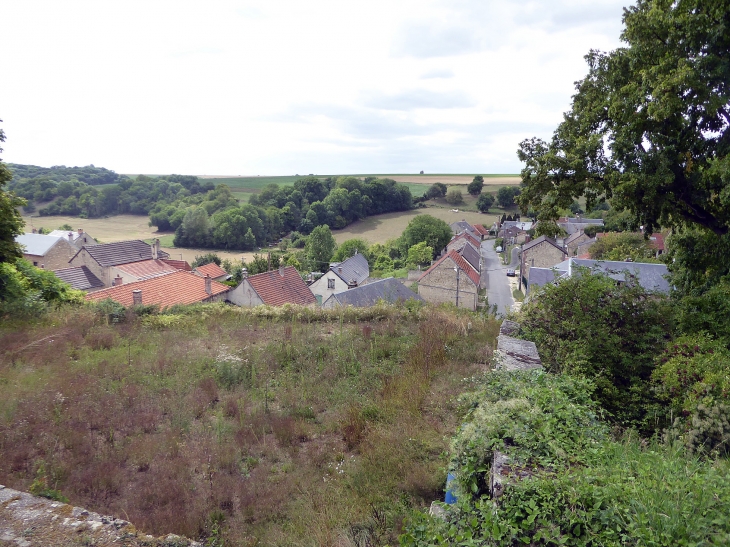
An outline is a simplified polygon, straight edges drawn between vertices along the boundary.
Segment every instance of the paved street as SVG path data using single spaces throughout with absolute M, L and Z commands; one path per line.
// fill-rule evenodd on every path
M 506 275 L 507 266 L 501 264 L 499 257 L 494 249 L 494 240 L 488 240 L 481 243 L 481 251 L 483 258 L 483 276 L 486 275 L 486 279 L 488 303 L 490 307 L 497 304 L 497 314 L 505 314 L 512 306 L 514 302 L 511 291 L 509 280 Z M 516 256 L 513 252 L 512 259 L 514 262 Z

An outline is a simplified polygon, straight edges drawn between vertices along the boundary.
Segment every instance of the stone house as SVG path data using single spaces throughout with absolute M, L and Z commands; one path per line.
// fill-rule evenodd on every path
M 591 240 L 589 236 L 585 234 L 585 232 L 581 230 L 565 238 L 564 243 L 568 256 L 575 256 L 579 247 L 584 243 Z
M 475 311 L 477 306 L 480 275 L 456 250 L 452 250 L 436 261 L 421 277 L 418 282 L 418 293 L 425 301 L 433 303 L 450 303 Z
M 146 263 L 141 266 L 145 271 L 145 278 L 158 274 L 171 273 L 177 269 L 161 261 L 170 257 L 168 254 L 160 250 L 159 239 L 152 246 L 140 240 L 131 240 L 85 247 L 79 250 L 71 259 L 66 267 L 76 267 L 85 266 L 99 279 L 103 282 L 105 287 L 113 286 L 115 279 L 122 278 L 117 283 L 124 283 L 124 278 L 128 275 L 130 281 L 140 280 L 140 276 L 129 271 L 131 267 L 117 268 L 120 266 L 149 261 L 159 261 L 161 264 L 152 264 Z
M 226 281 L 231 277 L 226 271 L 216 264 L 212 262 L 213 263 L 206 264 L 202 266 L 198 266 L 194 271 L 203 277 L 208 275 L 212 278 L 217 281 Z
M 89 292 L 93 292 L 104 288 L 102 281 L 97 278 L 86 266 L 79 266 L 81 267 L 66 268 L 52 271 L 58 278 L 67 283 L 74 289 L 81 290 Z
M 475 228 L 470 224 L 464 220 L 449 224 L 455 236 L 465 232 L 469 234 L 478 239 L 481 239 Z
M 65 237 L 77 250 L 85 246 L 90 246 L 98 244 L 94 238 L 92 237 L 81 228 L 76 231 L 54 230 L 47 234 L 57 237 Z
M 250 307 L 261 305 L 279 306 L 284 304 L 309 305 L 316 305 L 317 301 L 314 295 L 293 266 L 281 267 L 277 270 L 244 277 L 239 285 L 230 291 L 227 296 L 227 301 L 242 307 Z
M 467 232 L 463 232 L 453 237 L 451 241 L 447 244 L 445 252 L 448 252 L 452 250 L 460 251 L 465 245 L 470 244 L 479 250 L 480 246 L 480 240 Z
M 529 269 L 534 266 L 544 268 L 549 268 L 565 260 L 566 256 L 565 250 L 552 239 L 545 236 L 541 236 L 536 239 L 524 244 L 521 250 L 521 275 L 525 283 L 529 277 Z
M 22 246 L 23 253 L 23 257 L 35 266 L 50 270 L 68 268 L 70 259 L 76 254 L 77 250 L 67 239 L 61 237 L 31 233 L 26 233 L 16 237 L 15 241 Z
M 356 252 L 353 256 L 340 263 L 332 263 L 328 271 L 316 281 L 309 286 L 310 290 L 315 296 L 318 303 L 322 303 L 333 294 L 338 293 L 366 284 L 369 276 L 369 266 L 364 256 Z
M 180 271 L 175 272 L 145 280 L 111 287 L 87 294 L 86 299 L 90 301 L 99 301 L 109 298 L 125 306 L 146 305 L 157 305 L 164 309 L 176 305 L 225 301 L 230 288 L 207 277 L 203 278 L 191 272 Z
M 475 224 L 473 226 L 476 233 L 475 235 L 481 236 L 480 237 L 480 239 L 483 240 L 487 237 L 489 236 L 489 230 L 488 230 L 481 224 Z

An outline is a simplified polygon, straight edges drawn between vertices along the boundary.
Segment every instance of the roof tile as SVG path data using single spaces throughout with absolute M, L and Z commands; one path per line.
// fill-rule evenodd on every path
M 228 273 L 219 266 L 213 262 L 200 266 L 194 269 L 202 276 L 208 275 L 214 279 L 225 276 L 227 277 Z
M 419 282 L 423 279 L 433 270 L 445 260 L 449 258 L 458 266 L 460 270 L 464 271 L 472 282 L 478 286 L 480 282 L 480 275 L 457 251 L 453 250 L 444 255 L 433 264 L 418 280 Z
M 84 247 L 87 253 L 97 262 L 103 267 L 129 263 L 152 259 L 152 247 L 143 241 L 139 240 L 130 240 Z M 169 254 L 160 250 L 159 259 L 169 258 Z
M 58 278 L 67 283 L 74 289 L 83 290 L 88 290 L 94 288 L 99 288 L 104 287 L 103 282 L 96 277 L 85 265 L 80 267 L 68 268 L 57 270 L 53 272 Z
M 178 271 L 177 269 L 161 260 L 144 260 L 115 266 L 119 270 L 132 276 L 137 278 L 137 280 L 143 280 Z
M 246 279 L 251 285 L 265 304 L 275 306 L 286 304 L 294 304 L 303 305 L 316 304 L 316 299 L 314 295 L 293 266 L 288 266 L 270 272 L 266 272 L 250 276 Z

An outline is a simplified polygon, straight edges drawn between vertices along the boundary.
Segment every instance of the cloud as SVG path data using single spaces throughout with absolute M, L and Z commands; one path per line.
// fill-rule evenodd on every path
M 422 89 L 413 90 L 391 95 L 381 94 L 375 95 L 365 101 L 365 105 L 369 107 L 384 110 L 396 110 L 407 111 L 421 108 L 440 109 L 465 108 L 473 106 L 477 103 L 470 96 L 465 93 L 460 91 L 444 92 L 436 92 Z
M 420 79 L 444 79 L 453 78 L 455 75 L 454 71 L 450 69 L 435 69 L 427 72 L 422 75 Z
M 422 58 L 453 56 L 479 51 L 483 46 L 479 38 L 469 26 L 463 25 L 444 27 L 434 24 L 422 24 L 407 25 L 395 40 L 393 46 L 393 55 L 398 56 L 408 56 Z

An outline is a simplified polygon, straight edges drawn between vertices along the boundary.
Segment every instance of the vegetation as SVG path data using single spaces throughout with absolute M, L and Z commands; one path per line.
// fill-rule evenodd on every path
M 504 208 L 509 208 L 515 206 L 515 199 L 520 193 L 520 188 L 516 187 L 504 186 L 498 190 L 496 199 L 500 206 Z
M 16 236 L 23 233 L 23 222 L 17 209 L 25 204 L 24 200 L 18 198 L 15 194 L 5 191 L 5 185 L 11 180 L 12 174 L 4 162 L 0 159 L 0 265 L 13 260 L 22 256 L 21 250 L 15 240 Z M 0 128 L 0 143 L 5 142 L 5 136 L 4 131 Z M 6 290 L 3 285 L 0 285 L 0 300 L 4 299 L 3 295 Z M 2 147 L 0 147 L 0 152 L 2 152 Z
M 489 208 L 493 206 L 495 199 L 494 195 L 489 193 L 481 193 L 477 201 L 477 207 L 480 212 L 484 213 L 488 212 Z
M 480 195 L 484 186 L 484 179 L 482 175 L 478 175 L 474 177 L 472 182 L 467 186 L 467 190 L 469 194 L 474 195 Z
M 453 187 L 448 190 L 446 197 L 446 201 L 451 205 L 458 205 L 464 202 L 463 195 L 460 189 L 455 187 Z
M 589 252 L 592 259 L 616 261 L 624 261 L 628 259 L 637 262 L 658 262 L 655 258 L 656 250 L 652 248 L 649 242 L 642 234 L 629 232 L 620 232 L 618 233 L 608 233 L 601 237 L 589 248 Z

